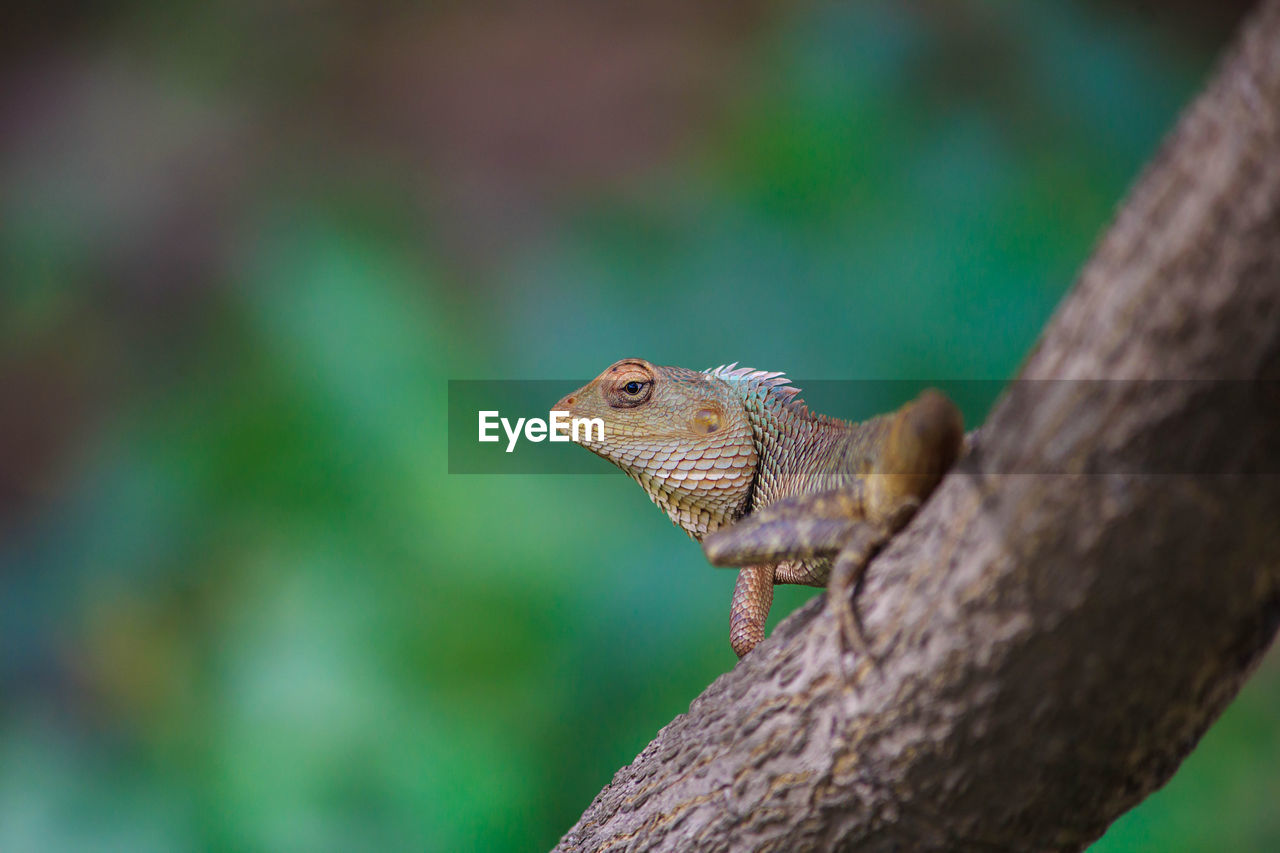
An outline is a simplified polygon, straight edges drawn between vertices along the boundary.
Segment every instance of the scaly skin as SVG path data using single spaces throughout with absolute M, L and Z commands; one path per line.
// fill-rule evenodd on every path
M 611 366 L 591 383 L 559 400 L 555 408 L 577 418 L 602 418 L 605 437 L 579 434 L 577 442 L 622 468 L 676 524 L 701 543 L 712 564 L 741 566 L 731 609 L 730 643 L 740 658 L 761 641 L 776 582 L 826 586 L 848 643 L 862 646 L 850 598 L 864 566 L 879 548 L 908 521 L 958 456 L 964 436 L 959 412 L 941 393 L 928 390 L 893 414 L 854 424 L 811 413 L 782 374 L 728 366 L 702 372 L 654 365 L 640 359 L 624 359 Z

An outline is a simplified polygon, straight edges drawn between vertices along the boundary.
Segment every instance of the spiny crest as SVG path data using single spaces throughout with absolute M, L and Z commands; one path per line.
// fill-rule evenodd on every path
M 770 372 L 747 367 L 739 367 L 734 363 L 707 369 L 703 373 L 708 376 L 737 383 L 743 383 L 749 391 L 758 391 L 766 400 L 775 400 L 788 409 L 799 414 L 809 415 L 807 405 L 798 397 L 800 389 L 792 385 L 783 372 Z

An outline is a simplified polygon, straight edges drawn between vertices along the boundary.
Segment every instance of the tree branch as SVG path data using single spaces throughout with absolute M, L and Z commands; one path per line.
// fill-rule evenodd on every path
M 558 850 L 837 850 L 1080 849 L 1167 779 L 1236 692 L 1271 640 L 1280 621 L 1280 193 L 1280 0 L 1267 0 L 1247 23 L 1210 85 L 1188 110 L 1134 190 L 1024 367 L 983 428 L 981 438 L 911 524 L 872 565 L 858 604 L 880 669 L 862 660 L 841 666 L 836 623 L 821 599 L 801 609 L 734 669 L 714 683 L 605 788 L 561 842 Z

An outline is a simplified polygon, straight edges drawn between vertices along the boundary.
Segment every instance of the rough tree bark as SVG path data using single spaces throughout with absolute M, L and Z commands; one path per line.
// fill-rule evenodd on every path
M 984 426 L 980 440 L 906 530 L 873 563 L 858 604 L 880 668 L 837 656 L 837 626 L 821 598 L 787 619 L 764 644 L 712 685 L 603 790 L 559 845 L 558 850 L 1078 850 L 1167 779 L 1236 692 L 1266 648 L 1280 623 L 1280 368 L 1280 0 L 1268 0 L 1249 19 L 1208 87 L 1191 106 L 1133 191 L 1029 359 Z

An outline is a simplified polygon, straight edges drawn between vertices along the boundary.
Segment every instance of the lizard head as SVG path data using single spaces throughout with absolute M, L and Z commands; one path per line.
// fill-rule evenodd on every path
M 711 374 L 677 367 L 658 366 L 633 357 L 613 364 L 593 381 L 561 399 L 554 409 L 568 412 L 572 419 L 598 419 L 604 430 L 589 428 L 570 435 L 575 441 L 613 463 L 639 482 L 651 499 L 667 512 L 673 521 L 696 539 L 736 519 L 748 508 L 758 457 L 743 399 L 730 382 Z

